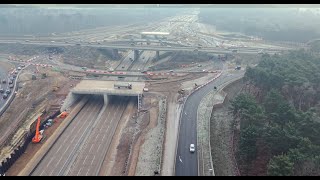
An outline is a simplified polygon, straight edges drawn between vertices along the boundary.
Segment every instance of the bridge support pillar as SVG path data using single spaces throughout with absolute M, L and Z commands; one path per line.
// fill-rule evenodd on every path
M 107 105 L 109 100 L 109 98 L 107 94 L 105 94 L 103 95 L 104 99 L 104 104 Z
M 139 54 L 139 50 L 134 50 L 134 60 L 138 60 Z
M 156 60 L 158 61 L 160 58 L 159 51 L 156 51 Z
M 113 49 L 112 51 L 112 55 L 114 59 L 118 59 L 119 58 L 119 54 L 118 49 Z

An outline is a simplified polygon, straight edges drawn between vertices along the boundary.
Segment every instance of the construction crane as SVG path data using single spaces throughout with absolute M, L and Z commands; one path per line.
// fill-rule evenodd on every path
M 43 136 L 42 135 L 39 130 L 41 122 L 41 116 L 39 116 L 38 119 L 36 127 L 36 131 L 35 136 L 32 138 L 32 142 L 35 143 L 39 143 L 42 139 Z

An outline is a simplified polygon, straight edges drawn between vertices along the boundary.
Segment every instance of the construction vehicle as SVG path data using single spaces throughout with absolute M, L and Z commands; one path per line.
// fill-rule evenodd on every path
M 185 92 L 185 90 L 183 89 L 179 89 L 178 92 L 180 94 L 184 94 Z
M 68 113 L 65 111 L 64 111 L 57 116 L 59 118 L 64 118 L 68 116 Z
M 48 76 L 47 75 L 46 73 L 42 73 L 42 77 L 40 78 L 44 79 Z
M 54 92 L 59 90 L 60 86 L 59 87 L 58 83 L 56 79 L 52 90 Z
M 35 143 L 39 143 L 42 139 L 43 136 L 42 135 L 39 130 L 41 123 L 41 116 L 39 116 L 38 119 L 36 127 L 36 131 L 35 135 L 32 139 L 32 142 Z
M 121 84 L 123 83 L 116 83 L 118 84 L 114 84 L 114 88 L 116 88 L 120 89 L 122 87 L 129 89 L 132 89 L 132 84 L 130 83 Z

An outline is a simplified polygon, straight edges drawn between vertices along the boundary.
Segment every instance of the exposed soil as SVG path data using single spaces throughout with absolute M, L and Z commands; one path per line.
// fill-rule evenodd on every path
M 18 90 L 15 98 L 7 110 L 0 119 L 0 132 L 7 136 L 1 136 L 6 143 L 2 143 L 2 147 L 7 146 L 3 148 L 0 154 L 2 158 L 6 157 L 12 152 L 10 151 L 22 143 L 23 142 L 19 140 L 29 132 L 35 131 L 35 122 L 37 120 L 32 118 L 39 109 L 46 109 L 47 111 L 44 117 L 46 117 L 59 110 L 62 103 L 71 88 L 70 84 L 75 84 L 79 82 L 78 80 L 70 80 L 59 73 L 53 72 L 49 69 L 45 68 L 40 68 L 36 80 L 31 80 L 31 74 L 35 67 L 27 67 L 21 75 L 19 82 L 19 90 Z M 31 158 L 29 154 L 31 154 L 41 145 L 36 145 L 28 147 L 27 152 L 27 157 L 21 158 L 17 161 L 17 167 L 13 166 L 15 171 L 9 170 L 9 174 L 16 174 L 26 163 Z M 46 134 L 48 138 L 60 123 L 58 122 L 44 132 Z M 41 73 L 46 73 L 47 77 L 43 79 L 41 77 Z M 58 88 L 53 91 L 55 86 Z

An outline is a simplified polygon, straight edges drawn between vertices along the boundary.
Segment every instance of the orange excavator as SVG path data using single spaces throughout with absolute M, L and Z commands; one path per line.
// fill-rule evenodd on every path
M 35 135 L 32 139 L 32 142 L 35 143 L 39 143 L 42 139 L 43 136 L 41 134 L 39 130 L 41 121 L 41 116 L 39 116 L 38 119 L 36 127 L 36 131 Z
M 65 111 L 63 112 L 59 115 L 58 114 L 58 118 L 64 118 L 69 114 Z

